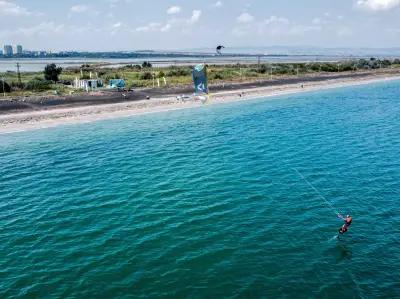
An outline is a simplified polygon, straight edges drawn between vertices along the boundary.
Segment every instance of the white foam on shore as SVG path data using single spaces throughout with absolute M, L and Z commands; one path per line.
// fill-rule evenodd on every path
M 19 113 L 0 116 L 0 134 L 7 134 L 54 127 L 62 125 L 67 125 L 88 123 L 97 121 L 155 113 L 159 113 L 183 109 L 199 107 L 204 105 L 200 102 L 179 102 L 173 98 L 162 98 L 149 101 L 147 100 L 129 103 L 121 103 L 83 107 L 65 108 L 42 111 Z M 339 79 L 327 80 L 309 83 L 304 83 L 303 87 L 299 84 L 292 84 L 223 92 L 212 94 L 212 99 L 208 105 L 214 105 L 232 102 L 244 101 L 269 98 L 298 93 L 323 90 L 375 83 L 379 82 L 388 81 L 400 80 L 400 76 L 386 76 L 376 78 L 356 79 Z M 237 97 L 239 93 L 244 93 L 245 96 Z

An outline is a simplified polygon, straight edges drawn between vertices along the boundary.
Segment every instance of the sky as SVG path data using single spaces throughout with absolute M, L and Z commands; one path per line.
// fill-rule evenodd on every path
M 179 50 L 216 47 L 219 43 L 229 47 L 311 46 L 318 47 L 379 48 L 400 47 L 400 0 L 203 0 L 64 0 L 0 0 L 0 44 L 22 44 L 25 49 L 58 51 L 65 50 L 92 51 L 122 51 L 152 49 L 161 50 Z

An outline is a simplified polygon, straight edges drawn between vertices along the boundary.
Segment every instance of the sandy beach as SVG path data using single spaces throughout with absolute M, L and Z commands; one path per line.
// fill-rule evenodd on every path
M 190 99 L 183 100 L 178 97 L 184 93 L 189 94 L 188 89 L 176 90 L 170 89 L 168 93 L 154 93 L 150 100 L 140 99 L 137 96 L 134 101 L 127 101 L 115 103 L 91 104 L 80 105 L 76 107 L 65 105 L 61 105 L 41 110 L 25 111 L 12 111 L 0 114 L 0 134 L 10 133 L 79 123 L 84 123 L 96 121 L 152 113 L 163 112 L 180 109 L 199 107 L 204 105 L 200 100 Z M 215 88 L 216 92 L 213 92 L 210 99 L 206 105 L 212 105 L 238 101 L 244 101 L 259 98 L 271 97 L 295 93 L 350 86 L 390 80 L 400 80 L 400 71 L 390 71 L 392 72 L 372 73 L 365 73 L 361 76 L 358 74 L 339 76 L 334 77 L 330 76 L 319 78 L 299 78 L 295 82 L 290 82 L 283 81 L 278 84 L 257 84 L 257 82 L 229 85 L 228 91 L 223 88 Z M 143 98 L 145 93 L 142 91 L 137 93 Z M 91 97 L 97 97 L 94 93 Z

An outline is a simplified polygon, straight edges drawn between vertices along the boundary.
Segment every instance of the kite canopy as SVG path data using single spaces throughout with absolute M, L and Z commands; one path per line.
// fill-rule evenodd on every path
M 217 54 L 221 55 L 223 53 L 221 52 L 223 48 L 226 48 L 222 45 L 220 45 L 216 47 L 216 50 Z
M 197 64 L 193 69 L 192 75 L 194 84 L 195 94 L 199 95 L 200 94 L 208 94 L 208 86 L 207 73 L 207 69 L 206 65 L 202 64 Z

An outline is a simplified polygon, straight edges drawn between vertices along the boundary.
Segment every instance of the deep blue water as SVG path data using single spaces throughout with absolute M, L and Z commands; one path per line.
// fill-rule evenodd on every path
M 280 97 L 273 100 L 261 100 L 220 105 L 79 125 L 54 128 L 0 136 L 0 298 L 153 298 L 162 297 L 185 298 L 400 298 L 400 81 Z M 347 234 L 339 240 L 333 239 L 342 223 L 331 208 L 291 169 L 296 168 L 342 213 L 352 215 L 354 220 Z

